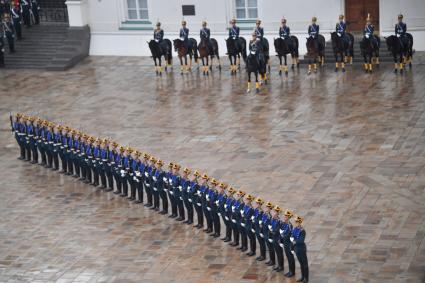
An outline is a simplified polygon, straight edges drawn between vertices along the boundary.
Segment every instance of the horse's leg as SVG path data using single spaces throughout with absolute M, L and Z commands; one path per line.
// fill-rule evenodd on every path
M 344 57 L 344 53 L 342 52 L 341 52 L 341 64 L 342 72 L 345 72 L 345 64 L 347 61 L 347 55 L 346 52 Z
M 247 86 L 247 93 L 251 92 L 250 91 L 251 83 L 251 71 L 248 71 L 247 74 L 248 79 Z
M 339 66 L 338 56 L 338 52 L 334 50 L 335 64 L 335 72 L 338 72 Z
M 403 58 L 404 60 L 403 55 L 400 51 L 399 58 L 400 56 L 400 74 L 404 73 L 403 72 L 404 65 Z
M 398 68 L 397 57 L 396 53 L 393 53 L 394 67 L 394 73 L 397 74 Z
M 364 62 L 364 69 L 367 74 L 368 70 L 367 57 L 366 52 L 363 52 Z
M 282 64 L 282 56 L 280 55 L 278 55 L 279 61 L 279 75 L 282 75 L 282 67 L 283 69 Z
M 188 70 L 191 70 L 192 66 L 192 54 L 189 54 L 189 61 Z
M 180 70 L 181 68 L 181 74 L 183 74 L 184 70 L 183 57 L 181 56 L 179 56 L 179 57 L 180 62 L 181 66 Z
M 157 64 L 156 57 L 153 56 L 153 58 L 155 66 L 156 75 L 158 75 L 158 69 Z
M 317 57 L 314 58 L 313 69 L 314 73 L 318 72 L 317 71 Z M 321 55 L 319 58 L 319 59 L 322 66 L 323 66 L 322 57 Z
M 295 69 L 296 59 L 296 58 L 294 53 L 291 53 L 291 69 L 293 70 Z
M 285 54 L 284 57 L 284 66 L 285 76 L 288 76 L 288 72 L 287 59 L 287 54 Z
M 256 71 L 255 73 L 254 71 L 256 82 L 256 93 L 259 93 L 260 92 L 259 87 L 260 89 L 260 83 L 258 81 L 258 71 Z
M 312 66 L 311 61 L 312 61 L 310 57 L 308 60 L 308 70 L 307 74 L 310 75 L 312 70 Z
M 210 57 L 206 56 L 206 73 L 208 77 L 209 73 L 209 68 L 210 70 L 209 63 L 209 58 Z
M 158 59 L 159 63 L 159 75 L 162 75 L 162 64 L 161 55 Z
M 235 59 L 235 66 L 236 64 L 238 69 L 240 69 L 240 53 L 237 54 L 237 59 Z M 237 61 L 237 64 L 236 63 Z

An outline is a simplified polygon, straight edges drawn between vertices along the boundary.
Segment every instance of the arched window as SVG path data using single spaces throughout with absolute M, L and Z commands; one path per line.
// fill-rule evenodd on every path
M 257 19 L 258 17 L 258 5 L 257 0 L 235 0 L 236 16 L 237 19 Z
M 147 20 L 149 19 L 148 12 L 148 5 L 147 0 L 127 0 L 128 19 L 131 20 Z

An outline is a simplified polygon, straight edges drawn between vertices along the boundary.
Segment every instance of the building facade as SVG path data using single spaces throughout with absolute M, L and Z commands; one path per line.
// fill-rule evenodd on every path
M 152 37 L 156 22 L 160 21 L 165 32 L 165 38 L 173 39 L 178 38 L 181 20 L 187 20 L 190 36 L 198 40 L 202 21 L 207 21 L 213 38 L 217 39 L 221 55 L 225 55 L 225 40 L 228 34 L 229 22 L 232 18 L 236 18 L 241 29 L 241 36 L 249 38 L 255 26 L 255 19 L 261 19 L 265 32 L 265 36 L 272 45 L 273 39 L 277 37 L 281 19 L 285 17 L 293 35 L 298 37 L 300 44 L 300 54 L 304 54 L 308 26 L 313 15 L 317 17 L 321 32 L 328 40 L 338 20 L 340 14 L 346 15 L 349 32 L 358 33 L 362 32 L 368 12 L 371 16 L 380 36 L 386 36 L 394 33 L 394 26 L 397 21 L 397 15 L 402 13 L 407 24 L 408 30 L 414 37 L 414 50 L 425 50 L 425 0 L 322 0 L 318 1 L 308 0 L 291 1 L 287 0 L 216 0 L 212 1 L 202 0 L 67 0 L 70 26 L 79 26 L 88 24 L 91 30 L 91 40 L 90 55 L 149 56 L 150 52 L 147 43 Z

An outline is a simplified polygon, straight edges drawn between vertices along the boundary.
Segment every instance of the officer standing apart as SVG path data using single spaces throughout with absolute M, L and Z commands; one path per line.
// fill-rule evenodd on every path
M 302 275 L 296 282 L 300 282 L 307 283 L 309 278 L 309 272 L 307 255 L 307 251 L 306 247 L 305 242 L 306 233 L 302 225 L 303 217 L 297 216 L 295 223 L 295 227 L 292 232 L 291 238 L 290 239 L 294 247 L 294 250 L 297 256 L 299 262 Z

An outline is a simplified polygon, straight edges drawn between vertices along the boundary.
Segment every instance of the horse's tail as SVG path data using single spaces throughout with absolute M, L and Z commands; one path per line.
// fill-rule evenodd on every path
M 295 36 L 291 36 L 291 40 L 293 41 L 294 54 L 297 59 L 299 56 L 299 42 L 297 37 Z
M 164 39 L 164 40 L 166 43 L 166 53 L 165 51 L 166 58 L 168 65 L 172 65 L 172 44 L 170 40 L 168 39 Z
M 213 57 L 211 58 L 214 58 L 214 55 L 218 60 L 219 56 L 219 50 L 217 40 L 213 38 L 211 38 L 211 43 L 213 50 Z
M 244 62 L 246 62 L 247 58 L 246 43 L 246 42 L 245 38 L 241 37 L 239 38 L 241 42 L 241 51 Z
M 349 51 L 349 56 L 353 58 L 354 58 L 354 36 L 350 33 L 346 33 L 346 34 L 349 38 L 350 39 L 349 48 L 348 47 Z
M 196 63 L 198 60 L 198 48 L 197 41 L 195 39 L 191 38 L 190 40 L 192 41 L 192 52 Z

